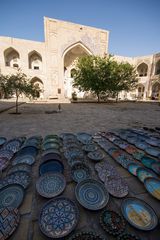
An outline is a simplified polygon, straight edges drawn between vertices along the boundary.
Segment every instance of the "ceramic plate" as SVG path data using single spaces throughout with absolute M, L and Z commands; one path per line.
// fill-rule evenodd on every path
M 59 149 L 60 147 L 60 145 L 56 143 L 52 142 L 49 142 L 43 145 L 43 147 L 44 150 L 53 149 L 51 148 L 55 149 Z
M 51 153 L 55 153 L 59 155 L 61 155 L 60 151 L 57 149 L 49 149 L 42 152 L 42 157 L 46 155 Z
M 135 176 L 137 176 L 137 169 L 142 166 L 139 164 L 134 163 L 130 163 L 127 168 L 129 172 Z
M 27 146 L 22 148 L 21 148 L 17 154 L 16 156 L 29 155 L 33 155 L 31 156 L 36 157 L 37 153 L 38 153 L 38 149 L 36 147 L 32 146 Z
M 87 144 L 83 146 L 82 149 L 87 152 L 91 152 L 97 150 L 97 147 L 93 144 Z
M 12 184 L 14 185 L 9 185 L 5 187 L 0 190 L 0 208 L 7 207 L 9 207 L 18 208 L 21 204 L 23 200 L 24 196 L 24 189 L 21 185 L 17 184 Z
M 71 169 L 71 173 L 72 177 L 75 182 L 79 182 L 86 179 L 90 177 L 90 172 L 91 172 L 89 167 L 86 164 L 82 163 L 77 163 L 73 165 Z
M 118 214 L 119 213 L 112 211 L 106 210 L 104 211 L 103 211 L 100 217 L 100 223 L 103 229 L 110 234 L 114 236 L 120 235 L 125 229 L 126 223 L 124 220 L 124 218 Z
M 87 155 L 91 160 L 98 161 L 102 160 L 104 158 L 104 154 L 100 151 L 96 150 L 98 151 L 89 152 Z
M 9 141 L 5 144 L 6 145 L 2 147 L 6 150 L 10 150 L 14 152 L 14 153 L 18 151 L 21 145 L 21 142 L 19 140 L 15 139 Z
M 139 237 L 131 233 L 123 233 L 117 237 L 117 240 L 141 240 Z
M 15 172 L 8 176 L 3 179 L 1 183 L 2 183 L 1 185 L 2 187 L 6 186 L 10 184 L 20 184 L 23 188 L 27 188 L 31 181 L 30 173 L 29 175 L 27 172 L 23 171 L 17 171 L 19 172 Z
M 145 178 L 144 184 L 147 190 L 151 195 L 159 200 L 160 200 L 160 180 L 155 178 L 147 178 L 146 180 Z
M 82 231 L 84 232 L 78 232 L 73 235 L 67 239 L 70 240 L 105 240 L 105 238 L 104 238 L 100 235 L 94 232 L 91 232 L 87 231 L 89 232 Z
M 0 137 L 0 146 L 4 144 L 5 142 L 6 144 L 7 139 L 4 137 Z
M 158 157 L 160 154 L 160 150 L 152 147 L 151 149 L 151 147 L 144 150 L 146 151 L 146 152 L 151 155 L 155 157 Z
M 41 175 L 47 173 L 63 173 L 64 169 L 64 166 L 62 162 L 58 160 L 49 160 L 47 161 L 46 161 L 39 166 L 39 174 Z
M 35 157 L 31 156 L 33 155 L 26 154 L 25 155 L 17 156 L 17 157 L 13 159 L 12 164 L 13 166 L 21 163 L 25 163 L 29 165 L 30 165 L 34 164 L 35 160 Z
M 83 132 L 79 133 L 77 133 L 77 138 L 81 143 L 85 144 L 89 144 L 91 142 L 92 136 L 93 135 Z
M 61 160 L 61 158 L 60 154 L 54 153 L 49 153 L 47 154 L 43 156 L 42 155 L 42 160 L 43 162 L 49 160 Z
M 128 195 L 128 186 L 124 179 L 123 179 L 120 177 L 114 176 L 112 176 L 105 179 L 105 186 L 108 192 L 113 196 L 118 198 L 122 198 Z
M 1 208 L 0 211 L 0 236 L 2 240 L 8 239 L 11 236 L 18 226 L 20 220 L 20 216 L 18 210 L 19 209 L 9 207 L 7 208 Z M 3 232 L 2 230 L 3 228 Z
M 91 179 L 87 179 L 87 180 L 82 181 L 76 185 L 75 191 L 76 197 L 79 203 L 84 207 L 91 210 L 98 210 L 104 208 L 107 204 L 109 199 L 109 195 L 105 188 L 103 184 L 95 180 Z
M 122 201 L 121 209 L 122 213 L 125 218 L 132 226 L 141 230 L 147 231 L 148 230 L 152 230 L 156 227 L 158 223 L 158 219 L 153 209 L 145 202 L 139 199 L 135 198 L 128 198 Z
M 78 209 L 74 202 L 67 198 L 61 197 L 59 198 L 55 198 L 47 202 L 43 207 L 40 213 L 39 221 L 39 225 L 42 232 L 48 237 L 54 239 L 61 238 L 67 236 L 70 232 L 74 230 L 78 222 L 79 214 Z
M 1 149 L 0 152 L 0 157 L 5 157 L 9 159 L 9 160 L 13 157 L 14 153 L 13 151 L 9 150 L 5 150 Z
M 139 181 L 144 182 L 145 179 L 149 177 L 155 177 L 156 178 L 157 177 L 155 173 L 154 175 L 154 171 L 153 173 L 151 170 L 143 168 L 144 167 L 139 167 L 137 170 L 137 177 L 141 180 Z
M 159 175 L 160 175 L 160 162 L 156 162 L 151 164 L 151 169 Z
M 7 158 L 5 157 L 0 157 L 0 171 L 2 171 L 6 169 L 10 162 L 11 161 Z
M 63 192 L 66 186 L 66 181 L 63 175 L 59 173 L 48 173 L 43 175 L 37 180 L 36 185 L 37 192 L 42 196 L 47 198 L 51 198 L 57 196 Z
M 23 163 L 19 164 L 18 164 L 14 166 L 13 166 L 8 170 L 7 175 L 9 175 L 13 173 L 14 172 L 20 171 L 24 171 L 30 174 L 32 170 L 31 166 L 27 164 Z
M 149 168 L 151 168 L 152 163 L 155 163 L 156 161 L 156 160 L 147 156 L 144 156 L 141 160 L 141 161 L 143 164 L 145 166 Z

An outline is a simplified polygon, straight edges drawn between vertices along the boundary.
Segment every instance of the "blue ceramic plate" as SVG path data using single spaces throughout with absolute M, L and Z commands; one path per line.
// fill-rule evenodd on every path
M 5 137 L 0 137 L 0 146 L 4 144 L 7 140 Z
M 32 170 L 31 166 L 25 163 L 22 163 L 18 164 L 14 166 L 13 166 L 8 170 L 7 175 L 9 175 L 13 173 L 14 172 L 21 171 L 25 171 L 29 173 L 30 174 Z
M 141 161 L 145 167 L 146 165 L 147 168 L 151 168 L 152 163 L 155 163 L 156 161 L 156 160 L 147 156 L 144 156 L 141 160 Z
M 62 162 L 58 160 L 49 160 L 47 161 L 46 161 L 39 166 L 39 175 L 45 174 L 46 173 L 63 173 L 64 169 L 64 166 Z
M 59 150 L 57 149 L 55 149 L 51 148 L 53 149 L 49 149 L 42 152 L 42 157 L 46 155 L 51 153 L 55 153 L 61 156 L 61 154 Z
M 100 151 L 99 150 L 91 152 L 90 151 L 87 155 L 91 160 L 95 161 L 99 161 L 103 159 L 104 158 L 104 154 Z
M 46 198 L 51 198 L 57 196 L 63 192 L 66 186 L 66 182 L 65 178 L 62 174 L 58 173 L 48 173 L 43 175 L 37 180 L 36 185 L 37 192 L 42 196 Z
M 21 163 L 25 163 L 29 165 L 30 165 L 34 164 L 35 160 L 35 157 L 31 156 L 33 155 L 26 154 L 24 155 L 18 156 L 15 158 L 14 159 L 12 162 L 12 164 L 13 166 Z
M 160 200 L 160 180 L 155 178 L 147 178 L 144 182 L 144 184 L 147 190 L 151 195 L 159 200 Z
M 84 145 L 82 148 L 83 150 L 87 152 L 91 152 L 97 150 L 97 149 L 96 145 L 92 144 L 86 144 L 88 145 Z
M 49 153 L 45 155 L 42 157 L 42 160 L 43 162 L 49 160 L 61 160 L 61 158 L 60 154 L 54 153 Z
M 155 177 L 156 178 L 157 177 L 155 173 L 148 169 L 141 167 L 140 166 L 137 170 L 137 176 L 141 182 L 144 182 L 145 179 L 149 177 Z
M 84 180 L 90 177 L 90 172 L 91 172 L 89 167 L 86 164 L 82 163 L 76 163 L 72 166 L 71 171 L 71 173 L 72 177 L 75 182 L 79 182 Z
M 158 174 L 159 176 L 160 174 L 160 162 L 154 162 L 156 163 L 152 163 L 151 166 L 152 170 Z
M 158 157 L 160 154 L 160 150 L 156 148 L 152 147 L 148 147 L 150 148 L 145 149 L 146 152 L 151 155 L 155 157 Z
M 66 236 L 75 229 L 76 226 L 78 222 L 79 214 L 78 209 L 75 203 L 69 199 L 62 197 L 58 197 L 60 198 L 55 198 L 49 201 L 45 204 L 41 210 L 39 220 L 39 225 L 42 232 L 48 237 L 54 239 L 61 238 Z
M 89 179 L 82 181 L 76 185 L 75 192 L 76 198 L 81 205 L 86 208 L 92 210 L 98 210 L 104 208 L 107 204 L 109 200 L 109 195 L 104 186 L 102 183 L 92 179 Z
M 9 207 L 18 208 L 21 204 L 23 200 L 24 196 L 24 190 L 22 186 L 18 184 L 12 184 L 7 186 L 6 186 L 0 190 L 0 208 L 7 207 Z
M 127 198 L 122 202 L 121 209 L 122 213 L 125 218 L 132 226 L 136 228 L 144 231 L 148 231 L 152 230 L 157 226 L 158 222 L 158 218 L 153 209 L 145 202 L 139 199 L 135 198 Z
M 32 146 L 27 146 L 22 148 L 21 148 L 19 152 L 18 152 L 16 156 L 18 156 L 26 154 L 32 155 L 33 157 L 37 157 L 36 156 L 38 152 L 38 149 L 36 147 Z
M 84 132 L 80 132 L 82 133 L 77 133 L 77 138 L 81 143 L 85 144 L 89 144 L 90 143 L 92 139 L 92 135 Z

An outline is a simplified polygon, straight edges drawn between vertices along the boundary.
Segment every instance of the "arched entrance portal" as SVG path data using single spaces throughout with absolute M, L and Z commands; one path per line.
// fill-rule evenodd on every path
M 75 44 L 66 49 L 63 56 L 64 56 L 64 90 L 64 94 L 66 98 L 71 98 L 73 92 L 76 92 L 79 97 L 83 97 L 83 94 L 85 93 L 79 93 L 77 89 L 73 88 L 72 83 L 73 85 L 73 73 L 75 70 L 75 66 L 77 61 L 79 57 L 87 55 L 92 55 L 91 51 L 82 44 L 82 43 L 79 42 Z
M 37 97 L 41 99 L 43 98 L 44 87 L 43 84 L 42 80 L 38 79 L 40 78 L 35 77 L 34 78 L 33 77 L 31 81 L 34 85 L 38 86 L 41 91 L 41 93 L 40 91 Z
M 137 95 L 138 99 L 143 99 L 144 95 L 145 88 L 143 84 L 139 84 L 138 87 L 138 97 Z

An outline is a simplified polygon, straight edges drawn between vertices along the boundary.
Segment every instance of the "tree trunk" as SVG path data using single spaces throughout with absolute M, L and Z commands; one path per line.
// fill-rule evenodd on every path
M 100 95 L 98 94 L 97 93 L 98 103 L 100 103 Z
M 18 96 L 16 94 L 16 114 L 18 114 Z
M 117 92 L 116 97 L 116 102 L 118 102 L 118 96 L 119 94 Z

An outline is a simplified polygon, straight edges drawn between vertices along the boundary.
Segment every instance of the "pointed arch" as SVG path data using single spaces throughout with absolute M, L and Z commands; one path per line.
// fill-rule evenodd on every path
M 35 50 L 34 50 L 30 52 L 29 51 L 28 58 L 28 65 L 29 69 L 40 70 L 42 66 L 42 57 L 40 53 Z
M 160 74 L 160 61 L 159 59 L 156 63 L 155 68 L 155 75 L 156 75 Z
M 157 81 L 153 83 L 152 88 L 152 99 L 154 100 L 158 100 L 160 97 L 160 82 Z
M 148 72 L 148 65 L 146 63 L 142 62 L 143 63 L 140 63 L 137 67 L 138 76 L 141 77 L 147 76 Z
M 10 47 L 4 50 L 4 54 L 5 66 L 13 67 L 17 67 L 15 68 L 19 67 L 20 59 L 20 55 L 18 51 L 12 47 Z
M 35 76 L 35 78 L 34 76 L 31 80 L 31 84 L 32 82 L 33 84 L 38 86 L 41 91 L 39 92 L 37 97 L 39 98 L 43 98 L 44 86 L 43 81 L 39 78 Z
M 80 41 L 79 41 L 75 43 L 66 48 L 63 52 L 62 57 L 64 57 L 67 52 L 76 47 L 79 46 L 85 51 L 87 51 L 85 52 L 89 55 L 93 55 L 92 51 L 84 44 Z

